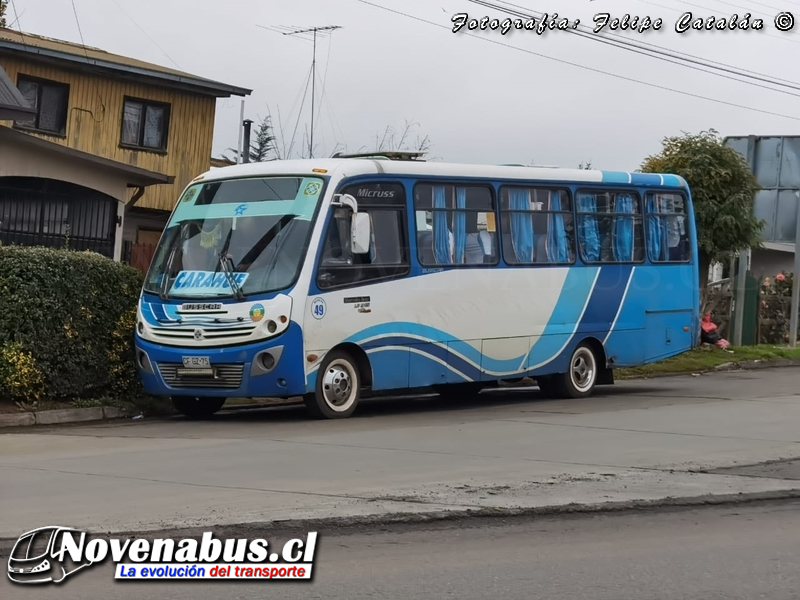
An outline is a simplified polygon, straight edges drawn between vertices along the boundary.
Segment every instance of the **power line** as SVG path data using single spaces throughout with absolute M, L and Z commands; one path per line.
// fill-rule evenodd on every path
M 284 35 L 293 36 L 301 35 L 313 33 L 313 54 L 311 72 L 312 93 L 311 100 L 311 117 L 309 147 L 309 158 L 313 158 L 314 121 L 315 113 L 316 66 L 316 54 L 317 38 L 318 32 L 331 32 L 342 27 L 334 25 L 332 26 L 315 27 L 302 29 L 297 29 L 284 33 Z
M 71 0 L 72 7 L 77 26 L 83 50 L 88 62 L 90 60 L 88 54 L 88 53 L 82 32 L 76 7 L 75 0 Z
M 15 17 L 15 21 L 17 24 L 17 29 L 20 34 L 23 46 L 27 47 L 27 43 L 25 38 L 25 34 L 23 32 L 21 28 L 20 17 L 14 0 L 8 0 L 14 12 Z
M 644 81 L 561 59 L 516 46 L 496 40 L 466 32 L 462 35 L 472 37 L 490 43 L 519 51 L 524 53 L 596 73 L 662 90 L 737 108 L 774 116 L 800 121 L 800 117 L 777 113 L 713 98 Z M 356 0 L 359 2 L 389 12 L 443 29 L 451 31 L 450 27 L 431 21 L 364 0 Z
M 800 83 L 786 82 L 770 78 L 762 74 L 752 74 L 723 63 L 716 63 L 724 66 L 715 66 L 704 61 L 698 57 L 682 53 L 677 54 L 655 46 L 634 43 L 621 36 L 615 36 L 625 41 L 619 41 L 594 34 L 587 26 L 582 29 L 567 29 L 568 33 L 625 50 L 688 68 L 745 83 L 774 91 L 780 91 L 760 85 L 726 76 L 712 71 L 708 71 L 670 59 L 671 58 L 720 71 L 778 86 L 800 91 Z M 530 11 L 531 14 L 507 8 L 503 6 L 494 4 L 486 0 L 466 0 L 471 3 L 526 19 L 544 16 L 537 11 Z M 517 8 L 530 10 L 508 2 L 504 4 Z M 648 52 L 653 54 L 644 54 Z
M 111 0 L 123 14 L 146 36 L 164 55 L 164 56 L 174 64 L 177 69 L 182 70 L 181 68 L 161 46 L 137 23 L 122 7 L 117 0 Z

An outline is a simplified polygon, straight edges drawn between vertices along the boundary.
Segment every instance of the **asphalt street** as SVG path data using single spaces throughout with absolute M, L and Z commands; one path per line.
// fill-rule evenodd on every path
M 356 418 L 339 421 L 310 421 L 301 407 L 224 413 L 207 422 L 191 422 L 180 418 L 132 420 L 102 424 L 4 430 L 0 434 L 0 505 L 13 508 L 0 512 L 0 538 L 17 538 L 22 532 L 46 525 L 65 525 L 97 531 L 124 531 L 271 521 L 275 520 L 496 507 L 522 507 L 747 492 L 776 491 L 800 487 L 795 479 L 756 468 L 746 472 L 709 470 L 800 456 L 800 391 L 797 386 L 800 369 L 788 368 L 622 382 L 598 389 L 595 397 L 578 400 L 544 400 L 535 389 L 487 395 L 473 402 L 449 403 L 437 398 L 385 399 L 364 403 Z
M 800 585 L 800 504 L 793 502 L 751 506 L 561 518 L 462 521 L 422 527 L 390 527 L 383 530 L 321 533 L 313 582 L 122 582 L 113 580 L 113 565 L 92 566 L 58 586 L 30 588 L 3 582 L 1 595 L 4 599 L 71 600 L 178 600 L 331 598 L 348 600 L 410 598 L 476 600 L 489 598 L 567 600 L 712 600 L 797 599 Z

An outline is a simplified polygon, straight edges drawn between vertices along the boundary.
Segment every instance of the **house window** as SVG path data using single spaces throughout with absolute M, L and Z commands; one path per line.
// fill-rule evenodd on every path
M 36 115 L 26 120 L 18 120 L 14 123 L 20 127 L 32 129 L 43 132 L 62 136 L 66 135 L 66 126 L 68 110 L 69 86 L 61 83 L 33 78 L 22 75 L 18 77 L 17 86 L 30 107 L 36 109 Z
M 167 136 L 169 125 L 169 105 L 131 98 L 126 98 L 124 102 L 122 121 L 121 144 L 125 146 L 154 150 L 166 150 L 167 144 Z

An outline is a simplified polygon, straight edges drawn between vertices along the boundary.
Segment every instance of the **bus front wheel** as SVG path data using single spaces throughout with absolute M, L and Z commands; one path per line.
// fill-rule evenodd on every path
M 361 378 L 357 364 L 350 354 L 342 350 L 334 350 L 325 359 L 318 372 L 314 394 L 309 394 L 304 397 L 304 403 L 313 417 L 332 419 L 350 417 L 355 410 L 360 399 Z
M 598 376 L 597 359 L 593 350 L 590 345 L 584 342 L 576 347 L 571 356 L 567 373 L 561 374 L 555 378 L 554 383 L 559 396 L 566 398 L 583 398 L 591 395 L 597 382 Z
M 226 398 L 208 397 L 172 397 L 172 402 L 175 409 L 180 413 L 191 419 L 200 419 L 207 418 L 219 411 L 225 403 Z

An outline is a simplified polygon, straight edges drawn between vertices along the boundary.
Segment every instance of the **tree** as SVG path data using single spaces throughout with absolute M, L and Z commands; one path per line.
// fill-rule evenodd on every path
M 578 169 L 585 170 L 592 170 L 593 168 L 592 163 L 593 162 L 589 161 L 585 163 L 581 162 L 578 166 Z
M 275 143 L 276 139 L 273 133 L 270 117 L 268 116 L 261 120 L 255 132 L 255 135 L 251 137 L 251 141 L 249 155 L 249 162 L 265 162 L 278 159 L 278 153 Z M 223 155 L 226 159 L 238 162 L 237 160 L 240 154 L 239 150 L 230 148 L 229 151 L 233 152 L 234 158 Z
M 0 28 L 6 28 L 7 26 L 6 16 L 7 4 L 7 0 L 0 0 Z
M 684 178 L 689 185 L 693 201 L 698 241 L 701 302 L 705 307 L 705 292 L 711 263 L 729 261 L 738 251 L 760 247 L 760 234 L 764 222 L 755 218 L 753 210 L 755 194 L 760 188 L 746 160 L 741 154 L 725 145 L 724 141 L 714 129 L 695 134 L 683 132 L 683 136 L 664 137 L 662 151 L 656 155 L 648 156 L 642 163 L 640 171 L 647 173 L 675 174 Z

